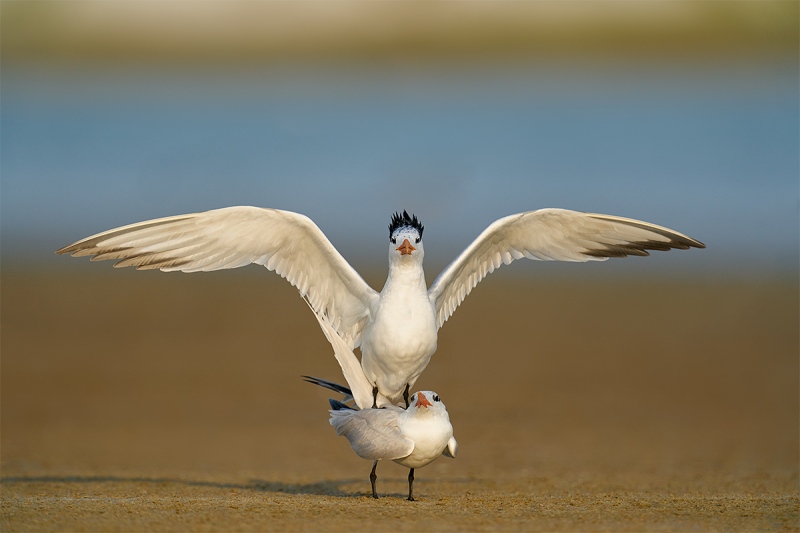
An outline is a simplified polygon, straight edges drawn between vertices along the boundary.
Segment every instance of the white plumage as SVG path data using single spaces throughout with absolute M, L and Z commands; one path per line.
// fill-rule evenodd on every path
M 339 435 L 346 437 L 355 453 L 361 458 L 373 460 L 373 466 L 370 477 L 373 497 L 377 498 L 375 483 L 377 477 L 375 473 L 378 461 L 387 459 L 409 468 L 409 500 L 413 500 L 414 469 L 428 465 L 442 454 L 452 458 L 457 456 L 458 447 L 448 413 L 438 394 L 432 391 L 420 391 L 412 394 L 408 409 L 402 409 L 392 405 L 378 409 L 368 408 L 372 401 L 371 386 L 364 375 L 353 352 L 328 322 L 327 318 L 315 313 L 316 318 L 333 348 L 350 388 L 346 388 L 321 379 L 305 376 L 306 380 L 353 398 L 360 410 L 352 409 L 342 403 L 331 400 L 330 422 Z
M 363 371 L 374 390 L 375 405 L 406 405 L 408 392 L 428 363 L 436 348 L 438 330 L 475 286 L 497 267 L 523 257 L 536 260 L 593 261 L 629 255 L 648 255 L 647 250 L 703 248 L 703 244 L 683 234 L 649 223 L 625 218 L 557 209 L 545 209 L 508 216 L 495 221 L 436 278 L 430 289 L 426 287 L 423 269 L 422 227 L 414 217 L 395 215 L 390 233 L 389 272 L 386 284 L 380 294 L 370 287 L 329 242 L 320 229 L 306 216 L 286 211 L 252 207 L 231 207 L 204 212 L 152 220 L 103 232 L 60 249 L 57 253 L 94 256 L 92 260 L 117 259 L 115 266 L 190 272 L 234 268 L 254 263 L 275 271 L 300 290 L 315 312 L 324 314 L 351 349 L 361 345 Z

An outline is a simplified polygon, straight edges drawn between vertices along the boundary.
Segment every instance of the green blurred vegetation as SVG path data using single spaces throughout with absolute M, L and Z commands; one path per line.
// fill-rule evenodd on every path
M 415 61 L 424 60 L 472 61 L 522 58 L 607 57 L 629 59 L 653 58 L 702 59 L 796 57 L 798 48 L 798 1 L 586 2 L 227 2 L 70 2 L 3 0 L 2 5 L 2 61 L 92 62 L 115 61 L 227 63 L 231 62 L 305 60 Z

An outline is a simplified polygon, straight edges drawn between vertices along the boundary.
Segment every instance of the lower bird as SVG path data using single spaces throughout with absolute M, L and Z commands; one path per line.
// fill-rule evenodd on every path
M 338 434 L 345 436 L 358 456 L 373 461 L 370 477 L 373 498 L 378 498 L 376 487 L 378 461 L 387 459 L 409 468 L 408 481 L 408 501 L 414 501 L 413 486 L 415 469 L 428 465 L 441 455 L 453 458 L 457 455 L 458 447 L 448 413 L 438 394 L 432 391 L 418 391 L 410 396 L 410 406 L 405 409 L 394 406 L 360 409 L 351 407 L 340 401 L 331 399 L 330 422 Z M 318 378 L 303 376 L 308 381 L 345 395 L 345 400 L 354 399 L 357 408 L 359 398 L 370 402 L 370 391 L 366 378 L 353 380 L 353 389 Z M 323 330 L 334 348 L 336 358 L 344 368 L 348 361 L 357 361 L 353 353 L 324 317 L 315 313 Z

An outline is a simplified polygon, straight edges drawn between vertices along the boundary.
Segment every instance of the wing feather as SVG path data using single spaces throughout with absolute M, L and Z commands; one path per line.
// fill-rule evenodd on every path
M 400 433 L 397 421 L 403 410 L 395 407 L 388 407 L 384 409 L 368 409 L 357 411 L 330 411 L 331 416 L 330 422 L 338 434 L 346 437 L 355 453 L 364 459 L 379 460 L 386 459 L 390 460 L 403 458 L 411 454 L 414 449 L 414 442 Z
M 56 253 L 77 256 L 93 256 L 91 260 L 117 260 L 115 267 L 191 272 L 236 268 L 250 264 L 262 265 L 287 279 L 308 301 L 314 310 L 328 315 L 339 333 L 353 346 L 359 345 L 361 332 L 369 314 L 370 304 L 379 296 L 339 253 L 316 225 L 306 216 L 288 211 L 240 206 L 146 221 L 117 228 L 94 235 L 60 249 Z
M 334 349 L 334 355 L 348 384 L 352 396 L 357 406 L 361 409 L 371 408 L 374 400 L 379 407 L 393 404 L 380 393 L 373 399 L 373 386 L 367 378 L 358 359 L 349 346 L 335 330 L 329 319 L 318 312 L 313 311 L 324 334 Z
M 535 260 L 577 261 L 603 261 L 610 257 L 647 256 L 649 250 L 666 251 L 672 249 L 705 248 L 704 244 L 676 231 L 643 221 L 608 215 L 585 213 L 561 209 L 543 209 L 507 216 L 494 222 L 437 277 L 428 292 L 437 312 L 437 324 L 440 328 L 470 292 L 484 277 L 502 265 L 523 257 Z

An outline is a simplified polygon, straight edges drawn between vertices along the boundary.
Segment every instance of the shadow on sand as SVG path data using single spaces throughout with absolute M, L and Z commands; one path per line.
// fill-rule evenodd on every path
M 363 492 L 344 491 L 341 486 L 359 483 L 369 483 L 364 479 L 351 479 L 322 481 L 313 483 L 301 484 L 259 480 L 255 479 L 247 483 L 231 483 L 189 480 L 176 478 L 146 477 L 94 476 L 39 476 L 21 477 L 0 477 L 0 485 L 25 483 L 30 484 L 47 483 L 70 484 L 119 483 L 144 483 L 157 485 L 166 484 L 177 484 L 187 486 L 216 488 L 221 489 L 236 489 L 276 493 L 320 495 L 356 498 L 367 494 Z

